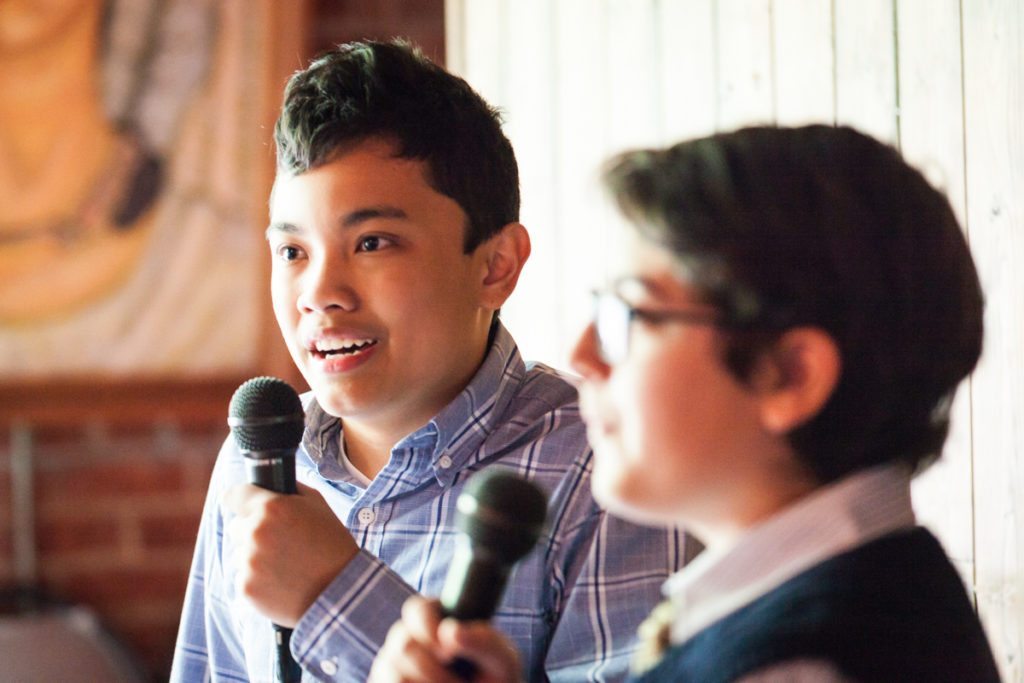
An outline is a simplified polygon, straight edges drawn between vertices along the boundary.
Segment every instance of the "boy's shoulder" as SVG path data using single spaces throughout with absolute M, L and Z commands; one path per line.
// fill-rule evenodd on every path
M 500 421 L 522 424 L 544 421 L 561 430 L 577 427 L 584 433 L 579 408 L 577 387 L 579 378 L 540 362 L 530 361 L 525 364 L 525 371 L 511 390 Z
M 510 395 L 492 424 L 492 429 L 486 440 L 486 450 L 493 452 L 524 448 L 532 443 L 539 452 L 543 451 L 550 466 L 564 460 L 566 465 L 585 459 L 590 450 L 584 425 L 580 417 L 575 377 L 542 363 L 527 362 L 523 373 L 513 387 L 506 387 Z
M 533 400 L 546 401 L 552 409 L 571 407 L 576 408 L 578 401 L 578 392 L 579 378 L 572 374 L 555 368 L 539 361 L 527 361 L 525 365 L 526 373 L 520 387 L 517 397 L 526 400 Z

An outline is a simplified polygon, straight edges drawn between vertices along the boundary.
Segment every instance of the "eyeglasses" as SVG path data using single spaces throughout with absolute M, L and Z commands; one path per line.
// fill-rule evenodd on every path
M 636 319 L 655 324 L 670 322 L 677 322 L 696 325 L 719 325 L 724 324 L 718 312 L 698 311 L 652 311 L 640 309 L 630 306 L 617 292 L 605 290 L 593 292 L 594 311 L 593 316 L 599 353 L 606 363 L 613 365 L 624 361 L 629 354 L 632 324 Z

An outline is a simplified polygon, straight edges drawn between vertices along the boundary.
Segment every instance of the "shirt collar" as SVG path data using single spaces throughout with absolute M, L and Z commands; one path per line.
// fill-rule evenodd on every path
M 403 438 L 392 450 L 413 449 L 430 454 L 430 466 L 439 483 L 446 486 L 467 464 L 472 464 L 481 444 L 501 423 L 501 418 L 515 395 L 525 375 L 525 366 L 510 332 L 497 320 L 490 346 L 481 366 L 468 385 L 426 425 Z M 335 457 L 341 420 L 325 413 L 311 392 L 302 396 L 307 415 L 303 443 L 312 460 L 319 464 L 327 454 Z
M 903 465 L 886 465 L 858 472 L 818 490 L 753 528 L 735 544 L 721 551 L 710 548 L 665 583 L 664 591 L 674 607 L 670 638 L 673 643 L 683 642 L 702 629 L 820 562 L 894 531 L 909 528 L 915 524 L 910 495 L 910 474 Z
M 431 463 L 438 481 L 443 485 L 449 484 L 458 471 L 475 461 L 482 443 L 502 422 L 502 418 L 525 376 L 525 365 L 511 336 L 500 322 L 496 322 L 492 343 L 481 367 L 465 389 L 430 421 L 428 425 L 407 438 L 415 438 L 421 431 L 433 436 L 433 442 L 425 444 L 431 448 Z
M 319 404 L 313 392 L 309 391 L 300 396 L 306 416 L 302 445 L 314 463 L 320 463 L 328 452 L 331 437 L 340 429 L 340 422 L 337 418 L 326 413 Z

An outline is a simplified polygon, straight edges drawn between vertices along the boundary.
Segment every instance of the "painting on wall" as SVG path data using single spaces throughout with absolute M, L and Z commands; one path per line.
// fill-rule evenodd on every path
M 10 0 L 0 4 L 0 288 L 0 377 L 22 379 L 57 377 L 197 377 L 244 374 L 257 364 L 264 293 L 262 227 L 268 167 L 272 162 L 265 122 L 267 26 L 266 0 Z

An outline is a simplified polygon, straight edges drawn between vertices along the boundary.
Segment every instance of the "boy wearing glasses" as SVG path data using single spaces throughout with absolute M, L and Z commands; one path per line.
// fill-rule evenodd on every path
M 595 320 L 578 341 L 572 364 L 583 376 L 580 405 L 595 454 L 593 495 L 608 511 L 639 523 L 687 526 L 708 550 L 665 584 L 666 599 L 644 624 L 634 673 L 637 681 L 999 681 L 990 649 L 963 585 L 934 536 L 915 524 L 910 498 L 910 478 L 939 457 L 949 424 L 949 408 L 955 390 L 976 364 L 982 343 L 982 296 L 972 259 L 948 202 L 892 149 L 850 129 L 815 126 L 796 129 L 753 128 L 619 157 L 607 169 L 604 182 L 634 229 L 614 287 L 598 297 Z M 475 660 L 493 681 L 519 681 L 518 663 L 498 632 L 483 625 L 440 621 L 432 603 L 410 601 L 374 666 L 375 681 L 448 681 L 442 662 L 455 655 Z
M 636 627 L 659 598 L 660 583 L 683 562 L 682 534 L 672 530 L 639 528 L 605 514 L 590 495 L 591 454 L 572 385 L 544 365 L 525 364 L 496 312 L 512 292 L 530 251 L 529 234 L 518 222 L 519 194 L 516 160 L 496 113 L 463 80 L 445 72 L 405 44 L 368 42 L 345 45 L 321 57 L 289 81 L 275 132 L 279 167 L 270 202 L 271 289 L 276 317 L 291 354 L 313 391 L 303 397 L 307 429 L 296 457 L 300 496 L 282 496 L 247 485 L 242 456 L 230 438 L 218 458 L 198 539 L 171 680 L 269 680 L 273 664 L 273 622 L 293 629 L 289 648 L 307 680 L 362 681 L 407 596 L 439 593 L 455 552 L 455 503 L 468 478 L 483 468 L 506 468 L 537 483 L 549 495 L 548 525 L 537 549 L 515 568 L 495 619 L 520 648 L 531 680 L 575 681 L 620 680 L 626 673 Z

